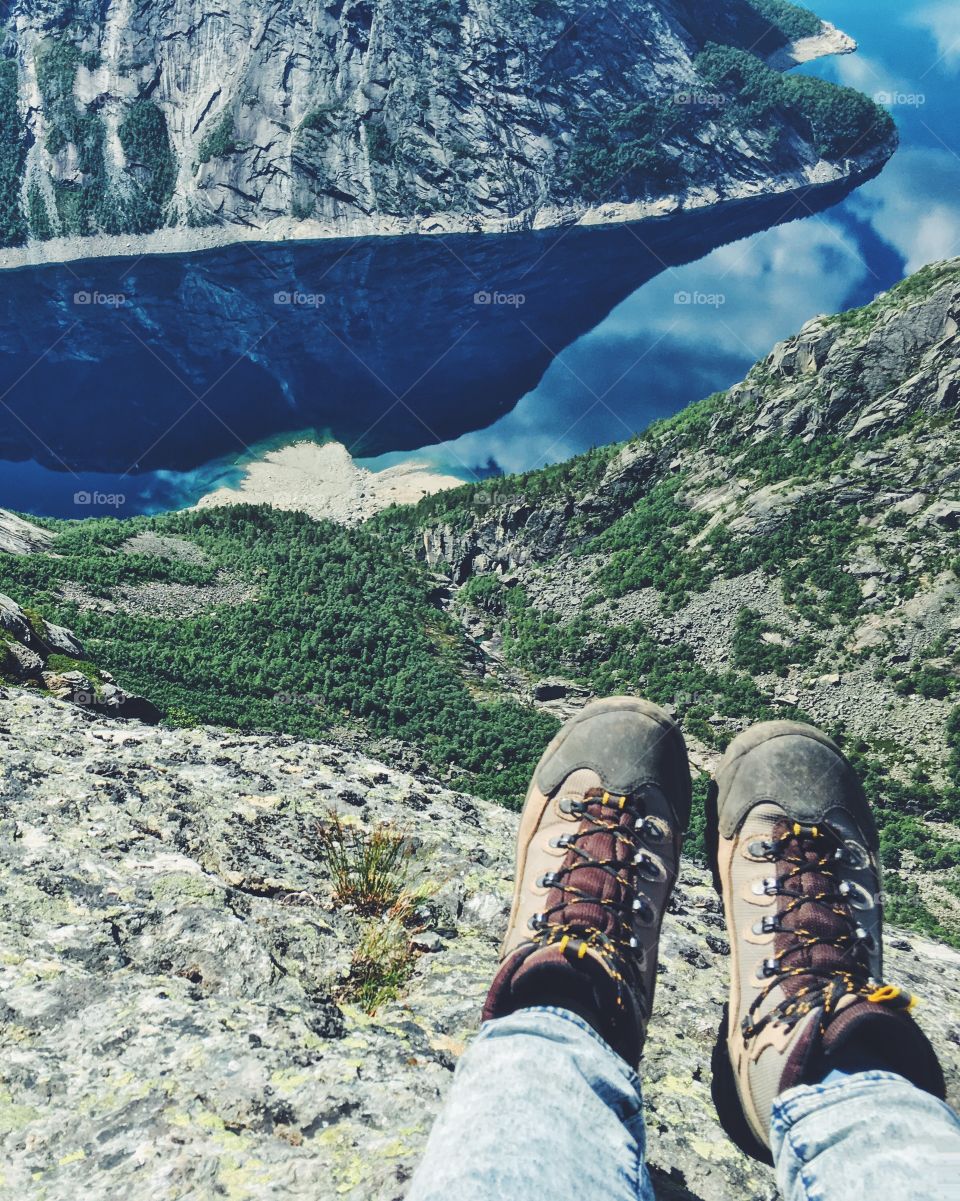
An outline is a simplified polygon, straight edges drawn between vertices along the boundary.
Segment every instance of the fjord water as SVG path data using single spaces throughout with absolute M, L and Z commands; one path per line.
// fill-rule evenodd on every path
M 927 260 L 956 253 L 960 219 L 956 188 L 960 167 L 955 156 L 957 35 L 952 3 L 918 4 L 878 13 L 863 0 L 838 0 L 818 10 L 859 39 L 861 54 L 803 68 L 887 98 L 901 127 L 902 148 L 882 174 L 839 203 L 840 193 L 795 195 L 636 227 L 523 235 L 238 246 L 195 255 L 87 262 L 4 274 L 0 285 L 0 505 L 51 515 L 134 513 L 190 503 L 212 487 L 237 477 L 246 459 L 303 431 L 339 438 L 375 467 L 409 453 L 466 479 L 495 470 L 521 470 L 624 436 L 741 376 L 747 365 L 815 313 L 861 304 Z

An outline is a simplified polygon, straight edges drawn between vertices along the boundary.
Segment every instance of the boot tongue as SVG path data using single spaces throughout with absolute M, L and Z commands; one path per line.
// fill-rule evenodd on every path
M 788 899 L 782 903 L 780 923 L 783 933 L 776 935 L 775 949 L 784 952 L 781 962 L 783 970 L 810 969 L 830 974 L 843 971 L 856 973 L 863 966 L 851 953 L 851 937 L 854 924 L 849 906 L 837 900 L 816 900 L 836 896 L 840 880 L 835 874 L 809 867 L 798 873 L 801 864 L 818 864 L 828 853 L 829 843 L 814 837 L 805 828 L 798 835 L 792 822 L 782 822 L 774 829 L 774 838 L 786 840 L 782 858 L 778 862 L 777 873 L 781 889 L 787 898 L 802 895 L 806 900 L 788 909 L 793 903 Z M 783 990 L 790 996 L 810 985 L 810 978 L 802 974 L 785 976 L 782 981 Z M 798 945 L 808 938 L 824 940 L 809 949 Z
M 579 827 L 575 847 L 569 850 L 562 865 L 567 871 L 563 877 L 564 888 L 552 889 L 548 895 L 546 908 L 560 907 L 550 917 L 551 924 L 593 928 L 612 938 L 621 937 L 622 913 L 633 899 L 623 881 L 629 879 L 633 857 L 631 838 L 637 819 L 636 811 L 628 802 L 618 809 L 621 798 L 604 792 L 603 788 L 591 787 L 581 797 L 586 809 Z

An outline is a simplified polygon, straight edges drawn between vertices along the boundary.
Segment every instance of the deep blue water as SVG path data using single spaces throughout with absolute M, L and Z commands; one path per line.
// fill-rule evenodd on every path
M 230 248 L 201 255 L 74 264 L 0 275 L 0 505 L 50 515 L 133 513 L 189 504 L 210 487 L 239 476 L 244 460 L 303 431 L 340 438 L 374 468 L 410 454 L 467 478 L 497 470 L 523 470 L 623 437 L 742 376 L 750 364 L 813 315 L 863 303 L 925 262 L 960 252 L 960 160 L 957 153 L 960 10 L 952 0 L 878 7 L 863 0 L 823 0 L 816 9 L 860 41 L 859 54 L 808 65 L 802 69 L 886 98 L 900 126 L 902 147 L 880 176 L 829 208 L 809 197 L 741 206 L 734 211 L 627 229 L 486 238 L 387 240 Z

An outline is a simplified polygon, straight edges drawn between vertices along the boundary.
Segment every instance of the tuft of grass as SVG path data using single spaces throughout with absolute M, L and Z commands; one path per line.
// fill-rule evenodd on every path
M 368 831 L 344 821 L 332 811 L 323 822 L 317 822 L 315 828 L 319 854 L 331 873 L 335 899 L 342 904 L 351 904 L 364 914 L 383 913 L 394 908 L 401 902 L 407 877 L 406 842 L 404 834 L 385 824 L 379 825 Z
M 382 917 L 368 921 L 364 926 L 357 946 L 352 957 L 349 975 L 340 992 L 340 997 L 357 1005 L 369 1014 L 396 998 L 411 975 L 416 958 L 407 924 L 410 914 L 410 905 L 406 898 L 402 899 Z

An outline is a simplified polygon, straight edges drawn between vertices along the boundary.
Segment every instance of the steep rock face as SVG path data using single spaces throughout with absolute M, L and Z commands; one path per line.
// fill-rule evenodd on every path
M 694 5 L 684 0 L 635 0 L 600 7 L 577 0 L 331 0 L 257 6 L 234 0 L 211 9 L 195 0 L 23 0 L 15 6 L 7 41 L 24 127 L 20 206 L 31 238 L 146 232 L 164 226 L 199 226 L 220 222 L 256 229 L 304 222 L 345 233 L 545 226 L 583 218 L 610 220 L 850 177 L 883 161 L 893 146 L 887 117 L 850 147 L 827 150 L 801 109 L 786 104 L 756 129 L 699 75 L 693 61 L 706 43 L 717 42 L 767 56 L 780 67 L 807 56 L 853 49 L 853 42 L 812 18 L 799 51 L 746 0 Z M 630 117 L 622 138 L 642 154 L 603 140 L 614 122 Z
M 393 1201 L 402 1196 L 463 1048 L 475 1029 L 509 906 L 516 817 L 494 806 L 384 766 L 347 748 L 211 730 L 173 731 L 113 723 L 25 692 L 0 690 L 0 1138 L 4 1193 L 49 1201 L 110 1201 L 121 1196 L 262 1199 Z M 721 1133 L 709 1096 L 709 1057 L 727 988 L 728 951 L 719 906 L 705 872 L 684 863 L 680 886 L 665 922 L 656 1007 L 643 1068 L 650 1160 L 659 1197 L 684 1201 L 765 1201 L 776 1193 L 771 1173 L 742 1157 Z M 357 912 L 333 902 L 330 876 L 318 857 L 312 826 L 332 809 L 368 828 L 385 820 L 408 835 L 412 888 L 424 884 L 429 897 L 410 933 L 412 974 L 400 993 L 371 1016 L 341 998 L 363 924 Z M 919 1019 L 942 1055 L 954 1103 L 960 1081 L 960 954 L 890 931 L 887 976 L 922 997 Z
M 419 553 L 432 568 L 445 563 L 458 583 L 477 570 L 509 573 L 526 564 L 550 560 L 590 529 L 614 518 L 653 485 L 674 474 L 684 479 L 683 495 L 692 508 L 709 511 L 742 535 L 776 527 L 805 495 L 834 495 L 841 500 L 865 499 L 878 490 L 878 475 L 893 489 L 890 499 L 901 503 L 918 494 L 909 516 L 948 531 L 959 477 L 955 462 L 956 414 L 960 399 L 960 259 L 923 269 L 907 290 L 896 290 L 854 314 L 812 319 L 797 335 L 781 343 L 721 400 L 701 442 L 670 434 L 629 444 L 613 455 L 594 493 L 567 496 L 552 504 L 496 503 L 474 505 L 475 519 L 468 527 L 438 524 L 424 529 Z M 776 437 L 798 437 L 812 445 L 817 437 L 835 437 L 863 448 L 843 477 L 817 479 L 791 493 L 785 477 L 755 490 L 736 480 L 736 459 L 729 456 L 730 447 L 758 444 Z M 913 421 L 920 427 L 917 438 L 901 430 Z M 883 449 L 870 450 L 872 440 L 884 440 Z M 505 494 L 521 491 L 504 485 Z

